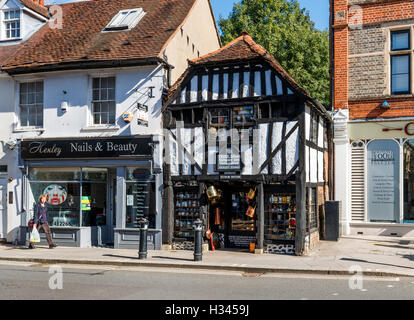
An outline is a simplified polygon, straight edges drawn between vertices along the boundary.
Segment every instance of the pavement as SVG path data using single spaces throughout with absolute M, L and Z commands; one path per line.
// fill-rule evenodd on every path
M 342 238 L 337 242 L 321 241 L 308 256 L 300 256 L 272 254 L 254 254 L 240 251 L 222 250 L 203 252 L 202 261 L 197 262 L 193 261 L 193 251 L 177 250 L 170 250 L 148 251 L 148 258 L 144 260 L 138 259 L 138 250 L 105 248 L 99 247 L 87 248 L 59 247 L 52 249 L 40 246 L 32 251 L 26 247 L 7 244 L 0 245 L 0 260 L 11 261 L 21 261 L 45 264 L 78 264 L 124 266 L 145 267 L 156 267 L 240 271 L 248 273 L 288 273 L 334 275 L 349 275 L 357 272 L 369 276 L 414 277 L 414 238 L 359 236 L 347 236 Z

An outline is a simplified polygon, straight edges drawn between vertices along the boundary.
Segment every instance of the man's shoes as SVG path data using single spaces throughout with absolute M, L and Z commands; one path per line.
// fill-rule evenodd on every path
M 36 249 L 34 248 L 36 247 L 31 244 L 30 243 L 28 248 L 31 249 Z
M 49 244 L 49 249 L 52 249 L 58 246 L 55 244 L 51 244 L 50 246 Z

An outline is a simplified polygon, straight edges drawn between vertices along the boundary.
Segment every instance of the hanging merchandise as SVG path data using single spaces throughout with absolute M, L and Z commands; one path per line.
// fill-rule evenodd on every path
M 252 189 L 251 188 L 247 194 L 247 198 L 251 200 L 253 200 L 255 198 L 256 188 L 254 190 Z
M 207 189 L 207 195 L 210 200 L 214 199 L 214 198 L 218 197 L 218 194 L 216 189 L 213 185 L 211 186 Z
M 215 213 L 215 223 L 213 224 L 217 225 L 220 225 L 221 223 L 221 212 L 219 207 L 217 207 Z
M 249 205 L 249 206 L 246 212 L 246 215 L 252 218 L 254 217 L 255 213 L 255 206 L 253 209 L 253 207 Z

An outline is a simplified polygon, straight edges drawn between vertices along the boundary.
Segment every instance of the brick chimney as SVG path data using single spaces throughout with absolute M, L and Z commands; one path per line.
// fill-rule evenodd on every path
M 42 6 L 44 6 L 44 0 L 31 0 L 34 2 Z

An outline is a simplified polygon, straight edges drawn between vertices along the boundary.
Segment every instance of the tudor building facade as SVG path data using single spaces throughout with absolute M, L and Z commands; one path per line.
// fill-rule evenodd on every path
M 333 116 L 335 124 L 335 199 L 342 202 L 342 215 L 341 222 L 343 234 L 414 236 L 414 177 L 412 173 L 413 163 L 414 108 L 413 65 L 414 5 L 413 1 L 401 0 L 388 1 L 374 0 L 331 0 L 331 34 L 332 44 L 331 73 Z
M 163 242 L 175 248 L 193 248 L 193 224 L 195 219 L 202 219 L 207 243 L 211 249 L 226 248 L 254 248 L 260 252 L 293 253 L 300 255 L 311 250 L 320 237 L 324 201 L 329 199 L 329 179 L 328 164 L 330 117 L 323 106 L 298 85 L 266 50 L 254 42 L 247 33 L 243 33 L 240 37 L 219 50 L 189 62 L 189 68 L 170 90 L 169 97 L 163 108 L 164 120 L 165 150 L 163 209 Z

